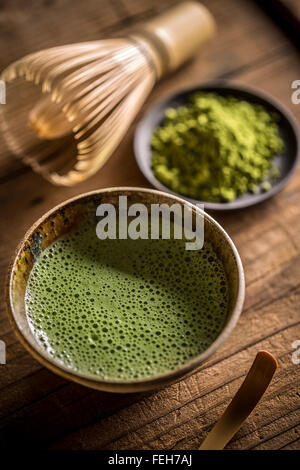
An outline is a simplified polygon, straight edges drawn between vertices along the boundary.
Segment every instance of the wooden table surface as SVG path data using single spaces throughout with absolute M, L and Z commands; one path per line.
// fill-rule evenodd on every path
M 7 344 L 7 365 L 0 365 L 0 448 L 13 445 L 57 449 L 196 449 L 227 405 L 241 383 L 258 350 L 267 349 L 279 359 L 279 369 L 264 398 L 228 446 L 232 449 L 300 449 L 299 388 L 299 367 L 292 362 L 293 342 L 300 338 L 299 318 L 300 302 L 300 168 L 296 174 L 284 190 L 271 200 L 259 206 L 230 214 L 222 213 L 212 214 L 232 236 L 244 264 L 247 285 L 245 306 L 237 327 L 226 342 L 210 360 L 188 378 L 161 390 L 142 394 L 116 395 L 99 392 L 68 382 L 45 369 L 25 351 L 14 335 L 6 317 L 4 301 L 1 295 L 0 338 Z M 192 85 L 211 78 L 222 77 L 257 86 L 273 95 L 287 105 L 300 121 L 300 107 L 291 103 L 291 82 L 300 78 L 299 56 L 293 45 L 252 0 L 204 0 L 218 21 L 218 36 L 197 59 L 158 85 L 145 105 L 145 110 L 157 99 L 181 87 Z M 20 0 L 1 0 L 0 5 L 0 69 L 28 52 L 63 43 L 90 40 L 113 34 L 177 2 L 166 0 L 87 0 L 83 2 L 68 0 L 31 1 L 30 6 Z M 9 261 L 19 240 L 32 223 L 48 209 L 70 197 L 89 190 L 113 186 L 149 186 L 135 164 L 132 147 L 133 125 L 119 148 L 101 171 L 89 180 L 72 188 L 54 187 L 16 160 L 5 149 L 2 140 L 0 147 L 1 212 L 0 225 L 0 268 L 2 286 Z

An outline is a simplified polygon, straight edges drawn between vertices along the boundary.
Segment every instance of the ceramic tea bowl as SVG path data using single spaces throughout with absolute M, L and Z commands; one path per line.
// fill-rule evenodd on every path
M 235 326 L 242 309 L 244 299 L 245 285 L 243 268 L 238 252 L 229 236 L 215 220 L 198 207 L 178 197 L 155 190 L 135 188 L 110 188 L 83 194 L 67 201 L 55 207 L 40 218 L 27 232 L 17 248 L 15 257 L 9 269 L 6 290 L 7 311 L 13 328 L 17 336 L 26 349 L 44 366 L 67 379 L 98 390 L 122 393 L 143 391 L 161 387 L 190 373 L 206 361 L 222 344 Z M 44 350 L 37 342 L 28 322 L 25 306 L 25 294 L 27 282 L 30 272 L 41 252 L 61 236 L 80 224 L 84 214 L 88 211 L 95 217 L 96 209 L 100 203 L 112 203 L 118 212 L 119 196 L 127 196 L 128 205 L 135 203 L 143 203 L 150 210 L 152 204 L 166 204 L 170 206 L 175 203 L 179 204 L 182 208 L 187 205 L 195 221 L 196 213 L 204 219 L 204 238 L 210 242 L 218 257 L 222 262 L 227 276 L 229 288 L 229 303 L 226 321 L 220 334 L 207 349 L 196 357 L 173 370 L 163 374 L 140 379 L 128 380 L 105 380 L 84 375 L 60 364 Z

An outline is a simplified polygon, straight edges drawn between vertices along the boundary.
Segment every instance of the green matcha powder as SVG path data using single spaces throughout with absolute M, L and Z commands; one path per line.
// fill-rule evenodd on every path
M 166 111 L 164 124 L 156 130 L 152 138 L 152 166 L 157 179 L 167 187 L 178 193 L 196 199 L 213 202 L 228 202 L 249 191 L 253 193 L 270 189 L 272 181 L 278 176 L 278 171 L 273 162 L 274 155 L 283 151 L 284 145 L 279 133 L 277 122 L 279 118 L 275 113 L 269 113 L 263 106 L 244 101 L 240 101 L 233 97 L 223 97 L 213 93 L 199 93 L 191 95 L 189 104 L 175 109 L 171 108 Z

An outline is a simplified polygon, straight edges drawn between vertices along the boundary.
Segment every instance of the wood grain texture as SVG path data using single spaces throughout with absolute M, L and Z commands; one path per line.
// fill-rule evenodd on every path
M 229 339 L 207 363 L 185 380 L 155 392 L 125 396 L 97 392 L 66 381 L 43 368 L 27 353 L 16 339 L 7 320 L 3 298 L 0 305 L 0 338 L 7 344 L 7 364 L 0 367 L 0 449 L 14 445 L 17 438 L 20 446 L 65 449 L 196 449 L 223 411 L 238 388 L 259 349 L 267 349 L 279 359 L 279 370 L 264 398 L 229 445 L 231 449 L 300 449 L 299 428 L 299 367 L 292 363 L 292 342 L 300 337 L 300 169 L 281 194 L 260 206 L 231 214 L 212 213 L 231 235 L 241 255 L 245 269 L 247 288 L 245 307 L 239 322 Z M 289 107 L 300 123 L 300 106 L 291 104 L 291 82 L 300 77 L 299 56 L 287 39 L 251 0 L 226 0 L 226 9 L 220 0 L 205 0 L 218 22 L 218 36 L 199 57 L 158 85 L 143 108 L 147 109 L 154 101 L 178 88 L 192 85 L 211 78 L 221 77 L 256 86 L 271 93 Z M 0 5 L 0 37 L 1 47 L 0 68 L 26 53 L 53 45 L 94 39 L 110 34 L 119 34 L 127 28 L 176 2 L 171 0 L 88 0 L 81 2 L 66 0 L 33 1 L 29 9 L 21 0 L 3 1 Z M 68 198 L 88 190 L 112 186 L 149 186 L 136 166 L 132 149 L 133 125 L 121 145 L 101 171 L 90 179 L 74 188 L 56 188 L 14 159 L 0 142 L 0 201 L 2 212 L 0 222 L 0 279 L 2 286 L 9 261 L 19 240 L 32 223 L 48 209 Z

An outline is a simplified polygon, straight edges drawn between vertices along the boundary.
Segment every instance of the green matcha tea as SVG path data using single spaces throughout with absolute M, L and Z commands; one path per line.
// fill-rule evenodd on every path
M 107 380 L 121 380 L 150 377 L 170 371 L 185 363 L 206 350 L 220 333 L 226 320 L 228 308 L 228 289 L 226 276 L 223 266 L 208 241 L 200 251 L 185 251 L 185 240 L 133 240 L 129 239 L 101 240 L 97 238 L 94 224 L 84 223 L 77 228 L 63 236 L 43 251 L 35 263 L 28 279 L 25 301 L 29 324 L 38 343 L 58 363 L 78 373 Z

